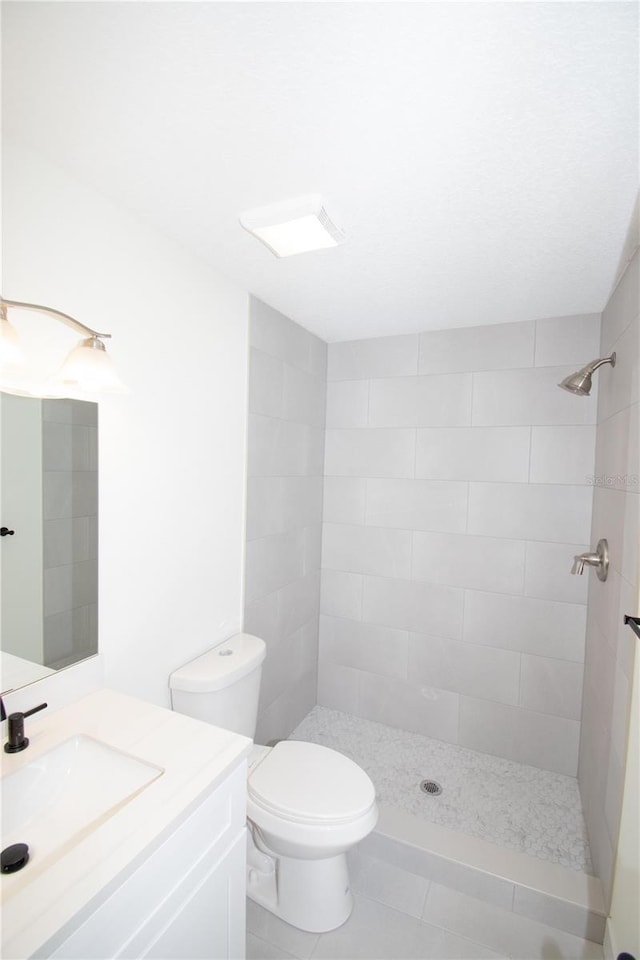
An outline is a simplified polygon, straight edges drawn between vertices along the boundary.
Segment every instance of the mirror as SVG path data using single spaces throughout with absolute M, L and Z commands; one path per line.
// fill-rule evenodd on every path
M 41 399 L 0 393 L 0 664 L 0 693 L 16 688 L 97 653 L 98 621 L 98 417 L 96 404 L 72 399 Z

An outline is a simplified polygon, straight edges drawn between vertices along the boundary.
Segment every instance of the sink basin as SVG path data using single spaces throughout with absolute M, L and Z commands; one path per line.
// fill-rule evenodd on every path
M 2 848 L 17 842 L 26 842 L 30 846 L 31 862 L 35 862 L 79 840 L 91 829 L 108 818 L 164 772 L 161 768 L 124 753 L 88 736 L 80 735 L 68 739 L 49 751 L 27 762 L 16 771 L 3 777 L 1 782 L 2 802 Z

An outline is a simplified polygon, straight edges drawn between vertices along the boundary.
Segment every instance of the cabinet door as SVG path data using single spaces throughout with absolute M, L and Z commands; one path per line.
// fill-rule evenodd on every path
M 92 911 L 80 922 L 71 921 L 72 932 L 56 936 L 57 946 L 46 943 L 36 956 L 64 960 L 111 960 L 115 958 L 163 957 L 186 958 L 242 957 L 244 949 L 244 927 L 240 944 L 234 931 L 237 915 L 244 924 L 244 894 L 246 871 L 246 800 L 246 764 L 242 763 L 213 793 L 204 797 L 179 825 L 166 835 L 161 844 Z M 189 931 L 185 931 L 183 944 L 174 943 L 175 953 L 149 953 L 156 941 L 160 951 L 163 933 L 176 923 L 183 909 L 191 909 L 193 931 L 206 927 L 209 933 L 194 933 L 194 943 L 208 938 L 206 952 L 200 954 L 195 947 L 187 947 Z M 223 940 L 233 952 L 215 953 L 210 943 L 217 938 L 213 927 L 219 923 Z M 222 872 L 224 890 L 214 891 L 216 872 L 219 868 Z
M 124 956 L 144 957 L 153 960 L 213 960 L 242 960 L 245 956 L 245 905 L 246 841 L 243 835 L 237 839 L 222 861 L 213 866 L 200 884 L 187 899 L 173 905 L 164 918 L 164 926 L 142 952 L 130 953 L 131 943 Z M 144 937 L 144 929 L 139 933 Z

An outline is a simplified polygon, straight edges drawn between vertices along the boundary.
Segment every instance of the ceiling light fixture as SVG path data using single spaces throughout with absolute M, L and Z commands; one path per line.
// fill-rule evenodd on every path
M 110 334 L 97 332 L 65 313 L 46 306 L 0 298 L 0 391 L 46 397 L 75 397 L 94 398 L 97 393 L 126 393 L 126 388 L 119 378 L 102 340 L 111 338 Z M 17 333 L 7 316 L 8 307 L 38 312 L 51 316 L 85 336 L 70 352 L 60 368 L 44 385 L 34 387 L 32 374 L 24 358 Z
M 346 236 L 341 229 L 337 227 L 328 214 L 321 196 L 317 195 L 308 195 L 246 211 L 239 215 L 239 221 L 243 228 L 255 236 L 277 256 L 281 258 L 306 252 L 334 247 L 344 242 Z

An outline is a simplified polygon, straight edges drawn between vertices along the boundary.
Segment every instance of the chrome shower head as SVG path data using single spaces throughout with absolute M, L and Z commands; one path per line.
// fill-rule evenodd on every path
M 616 362 L 616 355 L 614 351 L 610 357 L 600 359 L 593 361 L 575 373 L 570 375 L 557 385 L 575 395 L 582 396 L 589 396 L 592 386 L 592 374 L 601 366 L 608 363 L 614 367 Z

